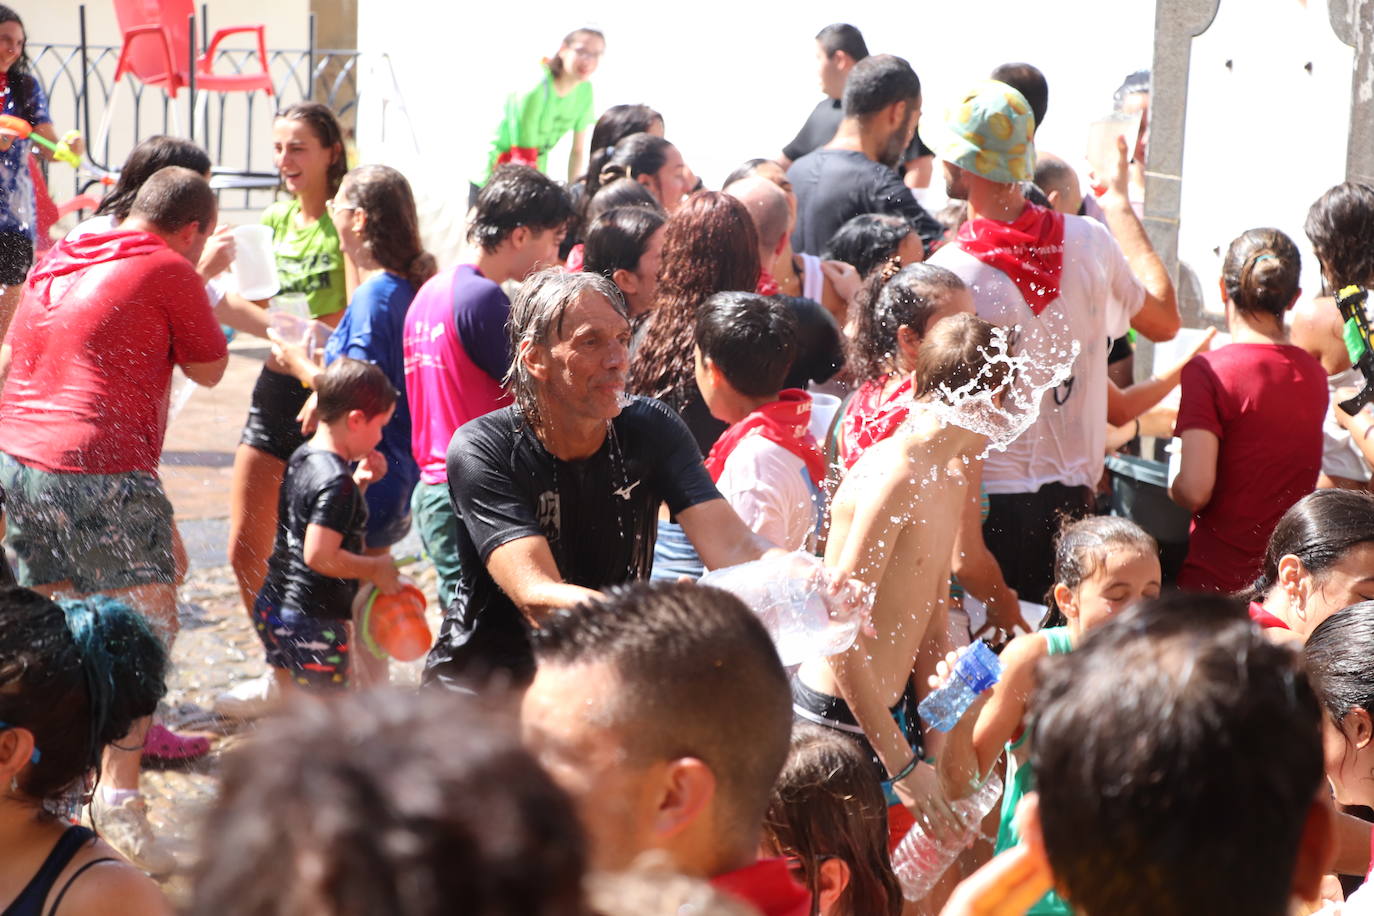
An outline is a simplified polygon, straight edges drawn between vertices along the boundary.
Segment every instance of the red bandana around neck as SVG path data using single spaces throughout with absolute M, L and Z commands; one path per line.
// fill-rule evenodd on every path
M 1064 222 L 1063 215 L 1053 210 L 1027 203 L 1021 215 L 1010 223 L 981 218 L 968 221 L 958 230 L 956 241 L 962 249 L 982 262 L 1003 272 L 1011 279 L 1034 314 L 1038 316 L 1048 304 L 1058 298 L 1063 264 Z
M 712 447 L 705 463 L 713 481 L 718 481 L 733 450 L 739 446 L 747 436 L 756 433 L 785 449 L 803 461 L 813 482 L 818 486 L 824 481 L 826 473 L 825 458 L 809 429 L 812 402 L 810 395 L 800 389 L 786 389 L 780 393 L 778 400 L 764 405 L 727 429 Z
M 766 296 L 778 295 L 780 291 L 779 285 L 767 267 L 762 267 L 756 285 L 756 294 Z

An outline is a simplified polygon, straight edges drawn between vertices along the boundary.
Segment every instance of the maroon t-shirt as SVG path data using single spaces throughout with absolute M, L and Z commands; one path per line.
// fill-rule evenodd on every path
M 1220 440 L 1214 489 L 1209 503 L 1193 516 L 1188 553 L 1177 583 L 1185 589 L 1233 592 L 1252 582 L 1258 571 L 1271 533 L 1284 512 L 1315 487 L 1321 464 L 1323 419 L 1329 402 L 1325 371 L 1316 359 L 1292 345 L 1236 343 L 1194 357 L 1182 371 L 1182 392 L 1175 434 L 1195 429 L 1209 430 Z

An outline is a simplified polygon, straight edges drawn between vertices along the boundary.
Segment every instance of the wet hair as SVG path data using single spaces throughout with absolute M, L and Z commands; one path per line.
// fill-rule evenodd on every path
M 1297 247 L 1286 234 L 1274 228 L 1258 228 L 1246 231 L 1231 243 L 1223 263 L 1222 274 L 1227 296 L 1240 312 L 1250 315 L 1268 315 L 1280 320 L 1292 304 L 1299 289 L 1301 261 Z
M 621 178 L 637 179 L 640 175 L 656 175 L 667 163 L 667 152 L 674 144 L 661 137 L 646 133 L 636 133 L 621 139 L 607 153 L 603 163 L 594 177 L 589 175 L 588 192 L 594 196 L 601 186 Z
M 833 315 L 820 303 L 808 298 L 796 296 L 776 295 L 772 297 L 790 308 L 796 317 L 798 326 L 798 339 L 797 354 L 783 383 L 782 388 L 807 388 L 810 382 L 821 384 L 833 378 L 844 365 L 844 342 L 842 333 Z
M 870 213 L 852 217 L 839 227 L 827 242 L 821 254 L 822 260 L 840 260 L 853 266 L 862 278 L 867 278 L 875 268 L 897 255 L 901 244 L 915 229 L 904 217 L 888 214 Z
M 436 261 L 423 247 L 420 236 L 418 215 L 413 194 L 408 181 L 399 171 L 384 165 L 366 165 L 348 173 L 337 195 L 344 206 L 356 207 L 368 215 L 361 234 L 362 244 L 384 269 L 404 277 L 416 291 L 436 272 Z
M 367 420 L 385 413 L 397 404 L 399 395 L 381 368 L 372 363 L 347 357 L 339 357 L 329 364 L 314 383 L 318 399 L 318 414 L 321 422 L 332 423 L 344 418 L 353 410 L 359 410 Z
M 123 738 L 138 719 L 151 715 L 166 691 L 167 651 L 142 617 L 123 603 L 100 595 L 57 603 L 27 588 L 0 587 L 0 722 L 31 731 L 40 759 L 17 775 L 19 791 L 36 802 L 54 802 L 71 792 L 86 774 L 99 771 L 104 747 Z
M 1304 228 L 1320 264 L 1329 293 L 1335 294 L 1348 285 L 1374 286 L 1374 233 L 1374 185 L 1357 182 L 1346 182 L 1330 188 L 1309 209 Z
M 1113 95 L 1114 110 L 1119 111 L 1123 110 L 1125 99 L 1131 95 L 1151 92 L 1151 71 L 1147 69 L 1142 69 L 1129 74 L 1115 91 Z
M 602 186 L 587 205 L 585 217 L 589 225 L 610 209 L 633 207 L 653 210 L 666 220 L 666 213 L 657 199 L 644 185 L 630 178 L 621 178 Z
M 911 103 L 921 97 L 921 87 L 919 79 L 907 60 L 888 54 L 880 54 L 868 57 L 856 64 L 848 76 L 843 97 L 843 108 L 845 117 L 861 119 L 872 115 L 897 102 Z
M 488 253 L 494 252 L 516 228 L 525 227 L 536 233 L 566 227 L 573 215 L 572 203 L 566 190 L 552 179 L 535 169 L 525 165 L 507 164 L 495 169 L 491 178 L 481 190 L 467 232 L 468 241 L 478 245 Z
M 1278 582 L 1278 568 L 1283 556 L 1296 556 L 1310 575 L 1320 582 L 1329 569 L 1349 550 L 1361 544 L 1374 542 L 1374 495 L 1361 491 L 1332 488 L 1317 490 L 1302 498 L 1284 513 L 1271 534 L 1259 575 L 1252 585 L 1238 596 L 1250 601 L 1261 602 Z
M 1011 371 L 1006 364 L 990 362 L 988 357 L 996 348 L 996 326 L 972 314 L 962 313 L 945 317 L 927 330 L 917 356 L 913 379 L 916 398 L 928 397 L 943 400 L 943 390 L 953 391 L 972 385 L 968 392 L 995 391 L 1007 382 Z
M 327 183 L 330 197 L 336 193 L 348 169 L 342 129 L 333 111 L 326 105 L 316 102 L 299 102 L 277 112 L 276 120 L 292 120 L 306 123 L 324 148 L 337 151 L 337 155 L 327 168 Z
M 1374 715 L 1374 601 L 1363 601 L 1345 608 L 1328 617 L 1314 628 L 1303 648 L 1305 667 L 1317 697 L 1331 722 L 1338 726 L 1351 711 L 1359 707 Z
M 1176 593 L 1128 610 L 1091 632 L 1078 649 L 1039 668 L 1040 684 L 1031 700 L 1030 742 L 1045 849 L 1059 889 L 1077 911 L 1131 916 L 1225 912 L 1278 916 L 1287 912 L 1295 863 L 1308 816 L 1323 780 L 1319 705 L 1295 651 L 1268 639 L 1248 620 L 1243 603 L 1222 596 Z
M 872 765 L 850 737 L 808 722 L 796 722 L 793 726 L 790 754 L 774 787 L 772 799 L 764 823 L 764 844 L 774 853 L 799 859 L 805 883 L 815 898 L 818 894 L 818 880 L 821 862 L 834 857 L 848 864 L 851 878 L 832 910 L 838 916 L 898 916 L 903 906 L 901 889 L 892 868 L 887 845 L 886 801 Z
M 666 223 L 666 216 L 657 210 L 639 206 L 627 206 L 608 210 L 596 218 L 588 229 L 584 251 L 584 270 L 599 274 L 612 279 L 616 270 L 635 272 L 651 238 Z
M 585 911 L 580 883 L 586 860 L 585 842 L 572 803 L 521 745 L 510 723 L 479 708 L 477 700 L 448 693 L 383 690 L 331 699 L 297 697 L 285 714 L 262 722 L 255 738 L 225 757 L 219 797 L 204 829 L 190 914 L 387 914 L 399 916 L 438 916 L 459 909 L 474 916 L 581 916 Z
M 211 172 L 212 164 L 208 155 L 200 146 L 186 139 L 156 134 L 138 143 L 126 158 L 114 187 L 101 201 L 95 211 L 96 215 L 112 215 L 118 224 L 128 217 L 135 197 L 148 178 L 166 166 L 180 166 L 203 176 Z
M 1017 90 L 1026 99 L 1033 113 L 1035 130 L 1039 130 L 1047 113 L 1049 89 L 1045 76 L 1037 67 L 1025 62 L 1003 64 L 995 68 L 990 75 L 991 80 L 999 81 Z
M 647 105 L 639 104 L 623 104 L 610 107 L 601 115 L 593 128 L 589 143 L 590 150 L 587 177 L 598 176 L 615 146 L 631 135 L 648 132 L 655 123 L 663 124 L 663 118 L 661 114 Z
M 579 36 L 585 36 L 599 38 L 605 45 L 605 37 L 602 31 L 588 27 L 583 27 L 574 30 L 563 37 L 559 51 L 570 46 Z M 548 59 L 546 65 L 552 76 L 556 78 L 562 75 L 563 71 L 562 59 L 556 54 Z
M 1055 541 L 1053 582 L 1044 599 L 1049 611 L 1044 627 L 1061 626 L 1068 621 L 1054 597 L 1054 585 L 1062 585 L 1073 591 L 1101 570 L 1115 550 L 1130 550 L 1158 557 L 1159 548 L 1155 539 L 1134 522 L 1126 518 L 1114 516 L 1091 516 L 1080 519 L 1065 518 Z
M 559 268 L 549 268 L 529 275 L 512 302 L 507 326 L 513 359 L 502 384 L 513 394 L 516 409 L 532 428 L 538 428 L 541 418 L 538 402 L 538 384 L 520 356 L 524 345 L 546 345 L 563 336 L 563 320 L 567 309 L 587 294 L 599 295 L 608 301 L 614 309 L 628 320 L 628 309 L 621 291 L 611 280 L 599 273 L 587 271 L 567 272 Z
M 730 291 L 714 294 L 705 301 L 698 313 L 693 341 L 705 359 L 710 359 L 721 371 L 728 383 L 741 394 L 754 398 L 775 396 L 781 390 L 795 358 L 798 346 L 798 322 L 792 310 L 776 299 L 748 292 Z
M 843 51 L 855 62 L 861 61 L 869 56 L 867 45 L 859 29 L 847 23 L 835 23 L 825 27 L 818 32 L 815 38 L 828 57 L 833 57 L 837 51 Z
M 958 276 L 946 268 L 923 262 L 900 267 L 894 258 L 880 269 L 871 272 L 860 297 L 855 323 L 855 330 L 848 357 L 848 365 L 857 382 L 873 380 L 895 370 L 898 350 L 898 331 L 901 326 L 908 326 L 918 335 L 925 337 L 929 320 L 951 294 L 968 288 Z
M 142 219 L 167 232 L 174 232 L 192 223 L 197 225 L 200 232 L 209 234 L 214 229 L 218 211 L 217 199 L 203 175 L 190 169 L 177 166 L 167 166 L 157 171 L 142 184 L 129 208 L 129 215 Z
M 721 847 L 752 837 L 762 822 L 774 784 L 787 755 L 793 716 L 788 679 L 772 642 L 757 616 L 732 594 L 693 583 L 653 582 L 611 588 L 604 598 L 551 614 L 531 636 L 539 667 L 603 664 L 613 670 L 615 686 L 599 711 L 616 732 L 629 759 L 643 764 L 692 756 L 707 765 L 716 778 Z
M 667 221 L 654 309 L 650 314 L 643 339 L 632 359 L 629 392 L 661 399 L 679 411 L 696 396 L 692 347 L 697 310 L 712 293 L 731 290 L 754 291 L 761 273 L 756 230 L 746 208 L 738 200 L 720 192 L 704 191 L 692 195 Z
M 30 82 L 34 79 L 31 74 L 31 61 L 27 54 L 27 32 L 22 20 L 15 10 L 6 5 L 0 5 L 0 24 L 11 22 L 17 23 L 24 34 L 24 46 L 15 61 L 6 72 L 7 84 L 13 103 L 13 110 L 21 117 L 29 102 Z

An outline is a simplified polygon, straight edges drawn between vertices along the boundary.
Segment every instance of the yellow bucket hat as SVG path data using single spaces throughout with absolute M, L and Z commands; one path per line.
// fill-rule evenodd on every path
M 920 132 L 922 140 L 942 159 L 994 182 L 1011 183 L 1033 179 L 1035 164 L 1034 135 L 1035 125 L 1029 104 L 1021 93 L 1008 84 L 987 79 L 975 85 L 957 103 L 946 110 L 943 121 L 932 123 L 923 120 Z

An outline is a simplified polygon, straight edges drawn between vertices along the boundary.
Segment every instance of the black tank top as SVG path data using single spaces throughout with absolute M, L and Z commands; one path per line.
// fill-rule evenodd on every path
M 96 836 L 92 830 L 78 825 L 73 825 L 67 828 L 34 876 L 20 894 L 3 912 L 0 916 L 42 916 L 44 903 L 50 894 L 59 876 L 79 850 Z M 110 857 L 105 857 L 88 863 L 71 876 L 57 896 L 48 912 L 50 916 L 55 912 L 67 890 L 80 874 L 93 865 L 108 861 L 118 861 Z

